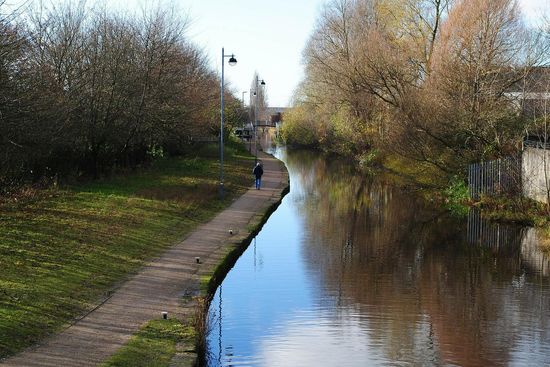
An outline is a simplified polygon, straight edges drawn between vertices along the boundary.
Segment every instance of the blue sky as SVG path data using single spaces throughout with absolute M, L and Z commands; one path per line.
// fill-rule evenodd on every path
M 157 2 L 175 5 L 183 14 L 187 13 L 192 21 L 187 36 L 204 50 L 209 57 L 213 68 L 221 70 L 221 48 L 225 47 L 226 53 L 234 53 L 238 61 L 237 66 L 225 68 L 226 81 L 230 83 L 232 88 L 240 98 L 243 91 L 249 91 L 255 70 L 265 80 L 270 106 L 284 106 L 288 104 L 294 90 L 302 77 L 302 51 L 315 23 L 316 18 L 326 0 L 88 0 L 89 3 L 105 1 L 111 6 L 139 11 L 144 2 Z M 550 16 L 550 0 L 518 0 L 530 22 L 536 22 L 541 19 L 543 14 Z M 24 0 L 8 0 L 8 2 L 19 2 Z M 245 100 L 249 99 L 246 93 Z

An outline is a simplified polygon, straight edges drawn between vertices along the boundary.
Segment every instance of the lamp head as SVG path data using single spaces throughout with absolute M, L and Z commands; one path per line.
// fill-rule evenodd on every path
M 229 63 L 230 66 L 233 66 L 237 64 L 237 61 L 235 57 L 234 56 L 233 54 L 229 59 L 228 63 Z
M 264 80 L 262 79 L 260 84 L 263 86 L 267 85 L 266 84 Z

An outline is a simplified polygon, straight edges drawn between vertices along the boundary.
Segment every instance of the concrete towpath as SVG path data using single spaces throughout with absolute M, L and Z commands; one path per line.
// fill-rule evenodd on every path
M 264 171 L 261 191 L 252 188 L 209 222 L 201 226 L 144 268 L 114 292 L 112 296 L 70 327 L 40 344 L 2 362 L 1 366 L 49 367 L 70 366 L 81 367 L 98 365 L 124 345 L 139 328 L 150 320 L 160 318 L 163 311 L 168 312 L 170 317 L 186 318 L 191 316 L 195 309 L 183 305 L 182 296 L 197 294 L 200 284 L 200 275 L 211 273 L 231 248 L 248 236 L 252 227 L 257 226 L 271 207 L 279 202 L 288 184 L 288 173 L 282 162 L 264 153 L 260 153 L 259 158 L 263 161 Z M 200 257 L 200 263 L 196 263 L 196 257 Z M 233 234 L 228 233 L 231 228 Z

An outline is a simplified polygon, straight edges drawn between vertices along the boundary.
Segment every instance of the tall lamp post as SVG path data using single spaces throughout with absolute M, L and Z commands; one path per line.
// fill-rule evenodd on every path
M 254 124 L 254 132 L 255 154 L 255 165 L 257 162 L 257 157 L 258 153 L 257 144 L 257 136 L 258 114 L 258 110 L 259 84 L 264 87 L 266 84 L 263 78 L 260 82 L 258 74 L 257 76 L 256 74 L 256 85 L 255 83 L 256 89 L 254 95 L 256 96 L 255 111 L 254 115 L 255 119 Z
M 224 70 L 225 58 L 229 58 L 228 62 L 231 67 L 237 64 L 237 61 L 233 54 L 229 55 L 225 55 L 223 46 L 222 48 L 222 57 L 221 61 L 222 65 L 221 72 L 221 116 L 220 139 L 220 185 L 219 189 L 220 195 L 220 199 L 224 199 L 224 141 L 223 137 L 224 133 Z
M 242 104 L 244 108 L 245 104 L 244 98 L 246 93 L 248 93 L 248 91 L 242 91 Z

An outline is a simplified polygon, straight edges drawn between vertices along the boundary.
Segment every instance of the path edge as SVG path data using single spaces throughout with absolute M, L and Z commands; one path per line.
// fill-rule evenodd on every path
M 260 212 L 256 213 L 250 221 L 248 225 L 252 230 L 243 237 L 238 237 L 220 249 L 226 252 L 221 262 L 217 264 L 213 272 L 198 272 L 201 277 L 210 275 L 210 279 L 206 285 L 206 289 L 201 289 L 201 295 L 209 298 L 213 297 L 216 290 L 223 281 L 229 272 L 234 266 L 236 262 L 249 246 L 254 238 L 261 230 L 270 217 L 280 205 L 283 199 L 290 190 L 290 185 L 288 181 L 288 174 L 285 174 L 286 180 L 285 186 L 281 189 L 279 194 L 274 196 L 268 201 L 268 205 Z
M 284 162 L 272 155 L 264 152 L 265 155 L 269 155 L 271 159 L 278 161 L 282 177 L 277 190 L 266 203 L 251 219 L 248 223 L 246 232 L 238 235 L 233 238 L 213 253 L 209 255 L 209 259 L 214 259 L 214 263 L 209 262 L 208 266 L 201 267 L 198 273 L 200 281 L 200 289 L 193 302 L 195 305 L 195 313 L 192 317 L 197 318 L 201 318 L 200 322 L 206 326 L 208 314 L 208 309 L 217 289 L 234 266 L 243 253 L 247 250 L 252 241 L 261 230 L 271 216 L 281 204 L 283 199 L 290 191 L 290 183 L 288 170 Z M 198 342 L 192 359 L 186 359 L 183 364 L 176 363 L 170 365 L 177 367 L 191 367 L 200 366 L 206 356 L 206 351 Z M 198 338 L 206 338 L 207 335 L 202 335 Z M 185 353 L 188 358 L 190 353 Z M 197 299 L 203 300 L 197 303 Z M 206 281 L 201 281 L 205 279 L 209 279 Z

